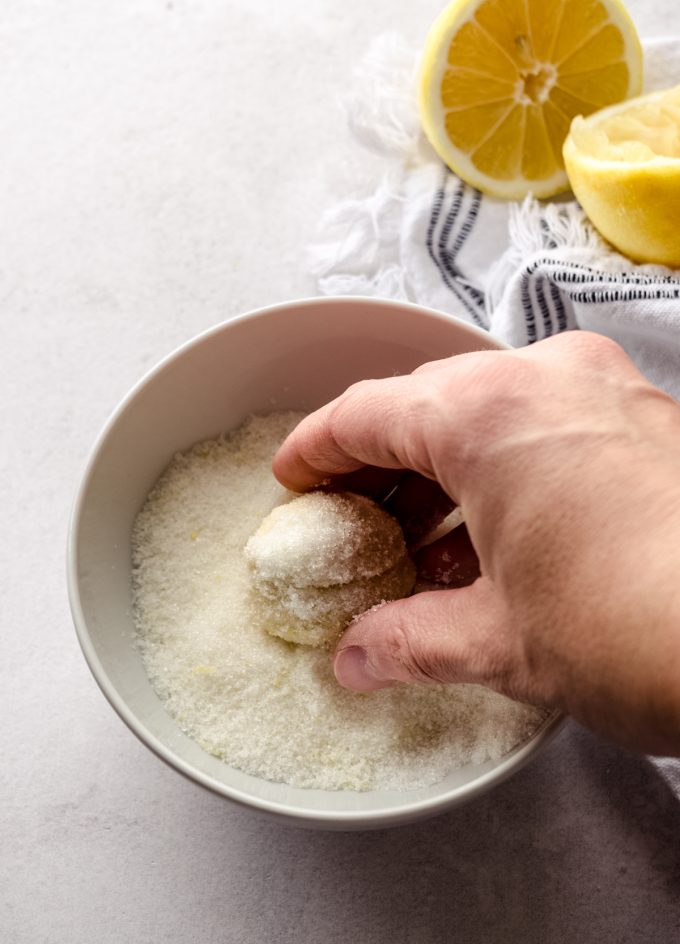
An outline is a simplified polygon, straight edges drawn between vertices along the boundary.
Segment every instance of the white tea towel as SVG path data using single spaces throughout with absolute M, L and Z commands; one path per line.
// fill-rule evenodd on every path
M 397 36 L 387 35 L 376 40 L 356 75 L 356 89 L 347 102 L 350 127 L 360 143 L 383 157 L 384 171 L 371 194 L 351 197 L 329 211 L 322 220 L 320 241 L 310 249 L 311 262 L 322 294 L 372 295 L 407 300 L 450 313 L 487 329 L 513 346 L 525 345 L 564 330 L 579 328 L 600 332 L 619 342 L 651 381 L 680 400 L 680 272 L 657 266 L 638 266 L 613 251 L 596 233 L 575 201 L 540 202 L 528 198 L 523 204 L 508 204 L 486 197 L 447 170 L 424 138 L 419 125 L 415 95 L 417 53 Z M 680 40 L 652 40 L 645 43 L 646 91 L 680 84 Z M 680 761 L 655 759 L 655 766 L 680 799 Z
M 568 328 L 585 328 L 617 339 L 651 381 L 680 399 L 680 272 L 657 266 L 638 266 L 613 251 L 596 233 L 575 201 L 542 203 L 529 199 L 520 205 L 493 200 L 463 182 L 444 167 L 421 133 L 415 98 L 417 54 L 398 36 L 388 35 L 376 40 L 356 77 L 356 90 L 347 102 L 351 130 L 362 144 L 383 157 L 384 170 L 372 193 L 343 201 L 323 217 L 320 241 L 309 250 L 321 293 L 373 295 L 409 300 L 453 314 L 486 328 L 513 346 L 526 345 Z M 646 87 L 647 91 L 680 83 L 680 40 L 653 40 L 645 43 Z

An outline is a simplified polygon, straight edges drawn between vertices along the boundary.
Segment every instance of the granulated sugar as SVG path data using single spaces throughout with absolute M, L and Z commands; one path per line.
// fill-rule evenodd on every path
M 229 436 L 199 444 L 175 458 L 152 491 L 136 521 L 133 534 L 133 589 L 139 645 L 150 680 L 173 719 L 209 753 L 250 774 L 300 787 L 356 790 L 417 788 L 438 782 L 451 770 L 465 764 L 499 758 L 533 732 L 545 715 L 477 686 L 405 686 L 363 695 L 345 691 L 335 681 L 328 652 L 290 644 L 253 626 L 250 619 L 250 583 L 243 547 L 272 508 L 294 497 L 277 483 L 271 473 L 271 455 L 302 415 L 282 413 L 252 418 Z

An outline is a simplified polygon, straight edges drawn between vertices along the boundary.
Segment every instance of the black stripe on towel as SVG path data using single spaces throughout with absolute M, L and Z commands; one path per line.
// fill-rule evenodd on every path
M 552 311 L 545 293 L 546 278 L 541 276 L 535 280 L 535 288 L 536 300 L 542 317 L 543 325 L 543 337 L 550 337 L 553 333 Z
M 557 316 L 558 333 L 567 330 L 567 315 L 561 295 L 557 287 L 551 280 L 549 283 L 549 290 Z
M 464 276 L 456 262 L 458 256 L 471 233 L 479 213 L 482 197 L 481 193 L 477 190 L 469 187 L 463 182 L 459 180 L 454 199 L 454 205 L 450 214 L 452 224 L 458 217 L 460 210 L 466 196 L 470 192 L 472 196 L 467 209 L 465 218 L 454 240 L 453 245 L 449 245 L 449 236 L 454 226 L 445 224 L 439 242 L 440 260 L 445 269 L 452 279 L 456 280 L 458 287 L 467 294 L 471 301 L 484 311 L 485 299 L 484 292 L 469 282 Z
M 557 321 L 557 331 L 568 330 L 568 316 L 565 304 L 574 303 L 598 305 L 618 302 L 672 300 L 680 299 L 680 281 L 672 276 L 657 276 L 627 272 L 605 273 L 578 263 L 557 261 L 541 256 L 523 270 L 520 282 L 520 297 L 525 319 L 527 343 L 534 343 L 539 337 L 535 307 L 533 303 L 532 290 L 542 318 L 545 336 L 550 335 L 554 331 L 553 313 Z M 546 297 L 544 287 L 547 282 L 550 299 Z
M 529 286 L 534 272 L 534 267 L 527 267 L 522 273 L 521 278 L 520 297 L 524 315 L 527 343 L 530 344 L 537 342 L 538 337 L 535 314 Z
M 435 193 L 426 235 L 426 245 L 429 255 L 439 272 L 444 284 L 464 307 L 477 325 L 484 326 L 483 318 L 484 300 L 483 292 L 465 280 L 455 263 L 455 259 L 470 234 L 479 211 L 481 196 L 477 191 L 454 243 L 454 247 L 450 250 L 446 245 L 460 213 L 464 198 L 466 185 L 459 180 L 435 247 L 435 232 L 440 219 L 446 196 L 446 188 L 449 172 L 445 171 L 443 182 Z

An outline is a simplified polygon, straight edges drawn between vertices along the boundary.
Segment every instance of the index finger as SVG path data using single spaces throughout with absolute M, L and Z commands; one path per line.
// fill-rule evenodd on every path
M 428 414 L 433 408 L 432 398 L 423 395 L 423 388 L 428 384 L 427 375 L 416 377 L 410 375 L 379 380 L 367 380 L 354 385 L 333 401 L 302 420 L 280 447 L 273 460 L 273 472 L 283 485 L 295 491 L 303 491 L 326 482 L 329 477 L 349 473 L 368 465 L 386 469 L 410 469 L 430 478 L 436 478 L 423 445 L 423 432 L 428 426 Z

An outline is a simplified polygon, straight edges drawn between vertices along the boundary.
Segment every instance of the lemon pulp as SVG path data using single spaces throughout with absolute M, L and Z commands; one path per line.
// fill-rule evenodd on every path
M 579 116 L 574 120 L 571 130 L 571 135 L 574 145 L 582 154 L 591 156 L 599 160 L 633 163 L 647 163 L 660 157 L 680 160 L 680 86 L 665 91 L 654 93 L 626 103 L 623 107 L 613 108 L 594 115 L 590 121 Z
M 564 145 L 564 157 L 570 183 L 577 198 L 599 232 L 620 251 L 635 261 L 661 264 L 680 269 L 680 227 L 677 222 L 680 211 L 680 86 L 610 107 L 585 118 L 576 117 Z
M 619 0 L 457 0 L 442 13 L 429 34 L 424 53 L 420 89 L 420 109 L 425 132 L 444 161 L 464 179 L 480 189 L 501 197 L 518 198 L 531 191 L 537 196 L 548 196 L 566 188 L 567 182 L 561 150 L 574 115 L 589 113 L 640 92 L 642 51 L 634 27 Z

